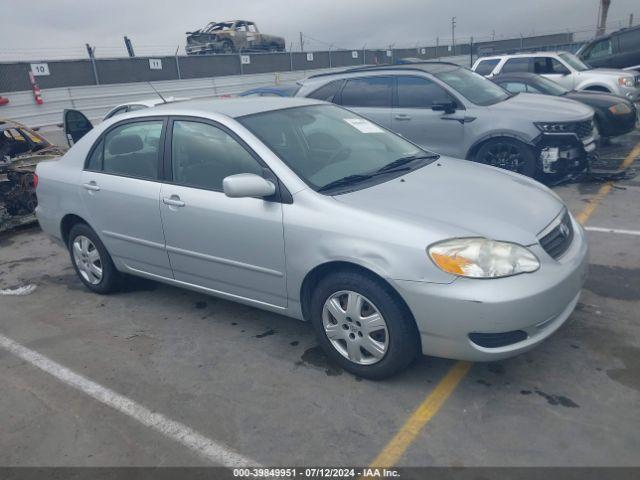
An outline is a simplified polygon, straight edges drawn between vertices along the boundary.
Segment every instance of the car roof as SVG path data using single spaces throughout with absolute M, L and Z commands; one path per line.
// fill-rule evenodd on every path
M 235 97 L 231 98 L 203 100 L 201 99 L 175 103 L 164 104 L 151 109 L 139 111 L 141 115 L 157 113 L 161 110 L 167 110 L 166 114 L 177 115 L 190 115 L 195 112 L 203 114 L 221 114 L 233 118 L 265 112 L 297 107 L 326 104 L 326 102 L 311 99 L 292 97 Z
M 351 68 L 339 71 L 322 73 L 309 76 L 305 81 L 337 76 L 381 71 L 388 72 L 396 72 L 417 71 L 432 74 L 464 68 L 460 65 L 448 62 L 424 61 L 420 63 L 412 63 L 393 65 L 367 66 Z
M 285 92 L 294 92 L 298 90 L 300 86 L 294 83 L 295 84 L 285 84 L 281 85 L 269 86 L 258 87 L 251 89 L 245 91 L 239 94 L 241 96 L 253 93 L 268 92 L 276 92 L 280 93 Z
M 477 61 L 478 61 L 507 58 L 529 57 L 533 56 L 542 55 L 548 56 L 549 55 L 557 55 L 561 53 L 569 53 L 571 52 L 559 50 L 561 51 L 533 51 L 517 53 L 503 54 L 499 54 L 480 57 Z

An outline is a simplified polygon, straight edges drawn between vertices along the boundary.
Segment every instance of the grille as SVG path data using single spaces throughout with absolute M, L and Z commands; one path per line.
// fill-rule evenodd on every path
M 540 244 L 542 247 L 552 258 L 557 259 L 567 251 L 573 240 L 574 232 L 571 220 L 568 212 L 565 212 L 560 223 L 543 237 L 539 239 Z
M 589 121 L 576 122 L 573 129 L 580 139 L 586 138 L 592 135 L 593 128 L 593 124 L 591 120 L 587 120 Z
M 472 342 L 482 347 L 489 348 L 497 348 L 513 344 L 524 340 L 528 338 L 527 333 L 521 330 L 496 333 L 470 333 L 468 336 Z
M 636 75 L 634 78 L 634 83 L 636 87 L 640 87 L 640 75 Z

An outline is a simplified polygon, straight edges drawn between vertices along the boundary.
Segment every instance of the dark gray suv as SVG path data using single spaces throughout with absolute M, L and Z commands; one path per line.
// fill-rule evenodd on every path
M 512 94 L 478 74 L 454 64 L 439 62 L 419 64 L 358 68 L 336 73 L 314 75 L 305 80 L 296 95 L 329 101 L 346 107 L 398 133 L 417 144 L 435 152 L 507 169 L 529 176 L 561 175 L 584 169 L 588 161 L 589 154 L 595 150 L 592 108 L 571 100 L 523 93 Z

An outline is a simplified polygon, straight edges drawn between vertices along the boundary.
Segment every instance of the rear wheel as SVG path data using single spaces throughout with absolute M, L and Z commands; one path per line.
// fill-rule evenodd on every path
M 477 162 L 501 168 L 532 177 L 536 174 L 536 159 L 533 150 L 527 145 L 517 140 L 508 138 L 498 138 L 487 141 L 479 148 L 474 156 L 473 160 Z
M 388 377 L 407 367 L 419 352 L 419 335 L 413 319 L 408 310 L 389 287 L 369 276 L 356 272 L 347 272 L 334 273 L 322 279 L 316 287 L 311 300 L 311 320 L 323 350 L 335 362 L 351 373 L 364 378 L 381 379 Z
M 68 247 L 73 265 L 79 278 L 87 288 L 97 293 L 106 294 L 115 291 L 121 282 L 121 274 L 117 271 L 109 254 L 96 233 L 87 225 L 82 222 L 73 226 L 69 234 Z

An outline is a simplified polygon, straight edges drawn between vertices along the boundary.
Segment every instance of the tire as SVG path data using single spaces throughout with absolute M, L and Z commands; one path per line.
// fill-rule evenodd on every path
M 412 315 L 391 288 L 370 276 L 357 272 L 343 271 L 326 276 L 319 281 L 311 295 L 310 318 L 321 347 L 330 358 L 347 371 L 359 377 L 375 380 L 387 378 L 406 368 L 416 357 L 420 351 L 419 334 Z M 376 311 L 382 320 L 378 320 L 368 329 L 366 319 L 374 320 Z M 362 301 L 358 314 L 355 308 L 359 295 Z M 335 312 L 338 306 L 341 310 L 335 315 L 330 312 Z M 375 355 L 369 352 L 375 350 Z
M 531 177 L 535 176 L 537 168 L 537 163 L 535 155 L 531 147 L 517 140 L 509 138 L 496 138 L 485 142 L 477 151 L 473 158 L 476 162 L 505 169 Z
M 604 135 L 603 132 L 602 123 L 600 119 L 598 118 L 594 118 L 594 127 L 597 133 L 598 137 L 598 146 L 605 146 L 611 144 L 610 137 Z
M 116 269 L 108 252 L 98 236 L 87 224 L 79 223 L 71 228 L 67 247 L 69 251 L 72 264 L 79 278 L 88 289 L 98 294 L 107 294 L 116 291 L 121 284 L 122 276 Z M 98 268 L 101 273 L 98 275 Z

